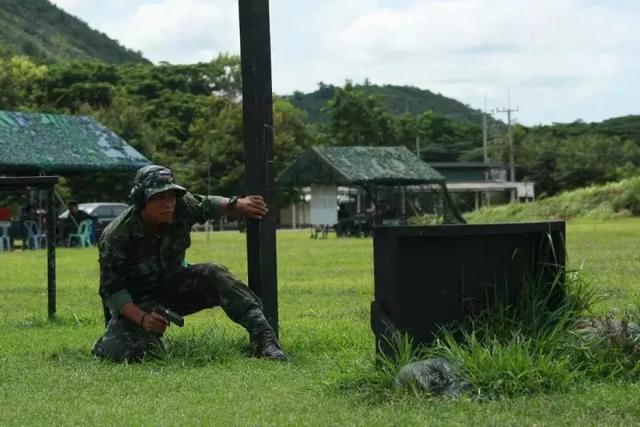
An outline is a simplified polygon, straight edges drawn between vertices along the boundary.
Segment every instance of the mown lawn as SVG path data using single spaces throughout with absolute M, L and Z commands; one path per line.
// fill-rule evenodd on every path
M 427 425 L 498 424 L 627 425 L 640 423 L 640 385 L 632 382 L 582 384 L 570 392 L 494 400 L 464 398 L 455 400 L 429 399 L 411 394 L 385 391 L 370 381 L 375 370 L 373 336 L 369 324 L 369 305 L 373 297 L 372 243 L 371 239 L 309 240 L 307 231 L 278 233 L 279 290 L 282 343 L 293 360 L 285 365 L 245 357 L 246 335 L 217 308 L 188 317 L 184 329 L 171 328 L 167 336 L 169 355 L 163 359 L 132 365 L 117 365 L 94 359 L 88 352 L 103 327 L 97 290 L 98 273 L 96 249 L 62 249 L 58 251 L 58 322 L 46 322 L 46 259 L 44 251 L 0 253 L 0 425 Z M 574 224 L 568 226 L 569 267 L 583 269 L 588 280 L 608 296 L 595 307 L 599 314 L 640 301 L 640 219 Z M 213 261 L 228 265 L 240 278 L 247 278 L 243 235 L 236 233 L 215 233 L 207 241 L 206 234 L 193 234 L 194 244 L 187 258 L 191 263 Z

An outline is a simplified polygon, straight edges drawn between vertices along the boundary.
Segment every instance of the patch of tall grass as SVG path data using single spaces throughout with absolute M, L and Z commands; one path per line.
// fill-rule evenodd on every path
M 505 293 L 496 293 L 493 303 L 477 316 L 470 317 L 461 323 L 443 327 L 431 345 L 415 347 L 407 336 L 397 335 L 391 340 L 394 353 L 390 356 L 379 356 L 379 362 L 389 384 L 404 364 L 427 358 L 443 358 L 455 364 L 465 379 L 471 384 L 470 394 L 482 398 L 497 398 L 565 391 L 578 384 L 611 379 L 623 380 L 636 377 L 640 366 L 629 354 L 606 337 L 589 337 L 576 333 L 576 324 L 590 314 L 590 307 L 600 299 L 600 293 L 586 282 L 581 273 L 574 270 L 546 285 L 533 280 L 525 280 L 524 287 L 516 300 L 511 303 Z
M 494 303 L 477 316 L 471 317 L 459 325 L 443 329 L 429 351 L 431 356 L 443 357 L 457 364 L 474 388 L 474 395 L 492 397 L 566 390 L 577 379 L 577 374 L 573 369 L 564 342 L 569 338 L 571 329 L 597 299 L 597 294 L 576 271 L 565 274 L 558 274 L 552 282 L 547 284 L 533 278 L 524 279 L 522 291 L 512 303 L 506 292 L 496 293 Z
M 512 337 L 506 340 L 487 334 L 481 337 L 473 332 L 463 331 L 461 339 L 448 332 L 437 340 L 431 354 L 440 356 L 456 364 L 466 378 L 472 385 L 471 393 L 477 396 L 493 398 L 548 392 L 565 391 L 576 381 L 577 373 L 571 368 L 569 358 L 565 355 L 546 348 L 551 340 L 542 340 L 527 337 L 521 333 L 514 333 Z

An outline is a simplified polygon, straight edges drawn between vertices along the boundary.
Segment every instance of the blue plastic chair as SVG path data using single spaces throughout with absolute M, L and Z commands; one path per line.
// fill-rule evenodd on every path
M 48 245 L 47 244 L 47 239 L 46 235 L 42 233 L 39 226 L 37 222 L 32 220 L 25 220 L 23 224 L 27 235 L 25 239 L 25 246 L 31 249 L 40 249 L 41 242 L 44 242 L 44 246 Z
M 93 224 L 93 221 L 90 219 L 82 221 L 79 225 L 77 232 L 69 235 L 67 239 L 67 246 L 71 246 L 71 242 L 77 239 L 79 247 L 92 247 L 91 236 L 91 232 Z
M 10 251 L 11 249 L 11 243 L 9 235 L 9 230 L 11 226 L 11 222 L 0 222 L 0 252 L 5 250 Z

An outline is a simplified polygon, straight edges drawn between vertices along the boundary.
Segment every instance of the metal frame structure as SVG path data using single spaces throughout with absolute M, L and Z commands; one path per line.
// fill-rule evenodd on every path
M 0 192 L 27 188 L 32 189 L 47 190 L 47 212 L 46 216 L 47 234 L 47 278 L 48 316 L 50 320 L 55 319 L 56 309 L 56 273 L 55 250 L 55 216 L 53 210 L 53 205 L 55 185 L 60 181 L 57 176 L 30 176 L 26 177 L 0 177 Z

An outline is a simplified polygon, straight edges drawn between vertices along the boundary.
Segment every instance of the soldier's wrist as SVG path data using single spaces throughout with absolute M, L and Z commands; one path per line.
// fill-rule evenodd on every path
M 237 205 L 239 198 L 238 196 L 234 196 L 230 198 L 229 198 L 227 202 L 227 210 L 232 211 L 234 211 Z
M 151 313 L 147 312 L 144 312 L 141 317 L 139 323 L 140 326 L 144 326 L 144 323 L 145 317 L 149 315 Z

